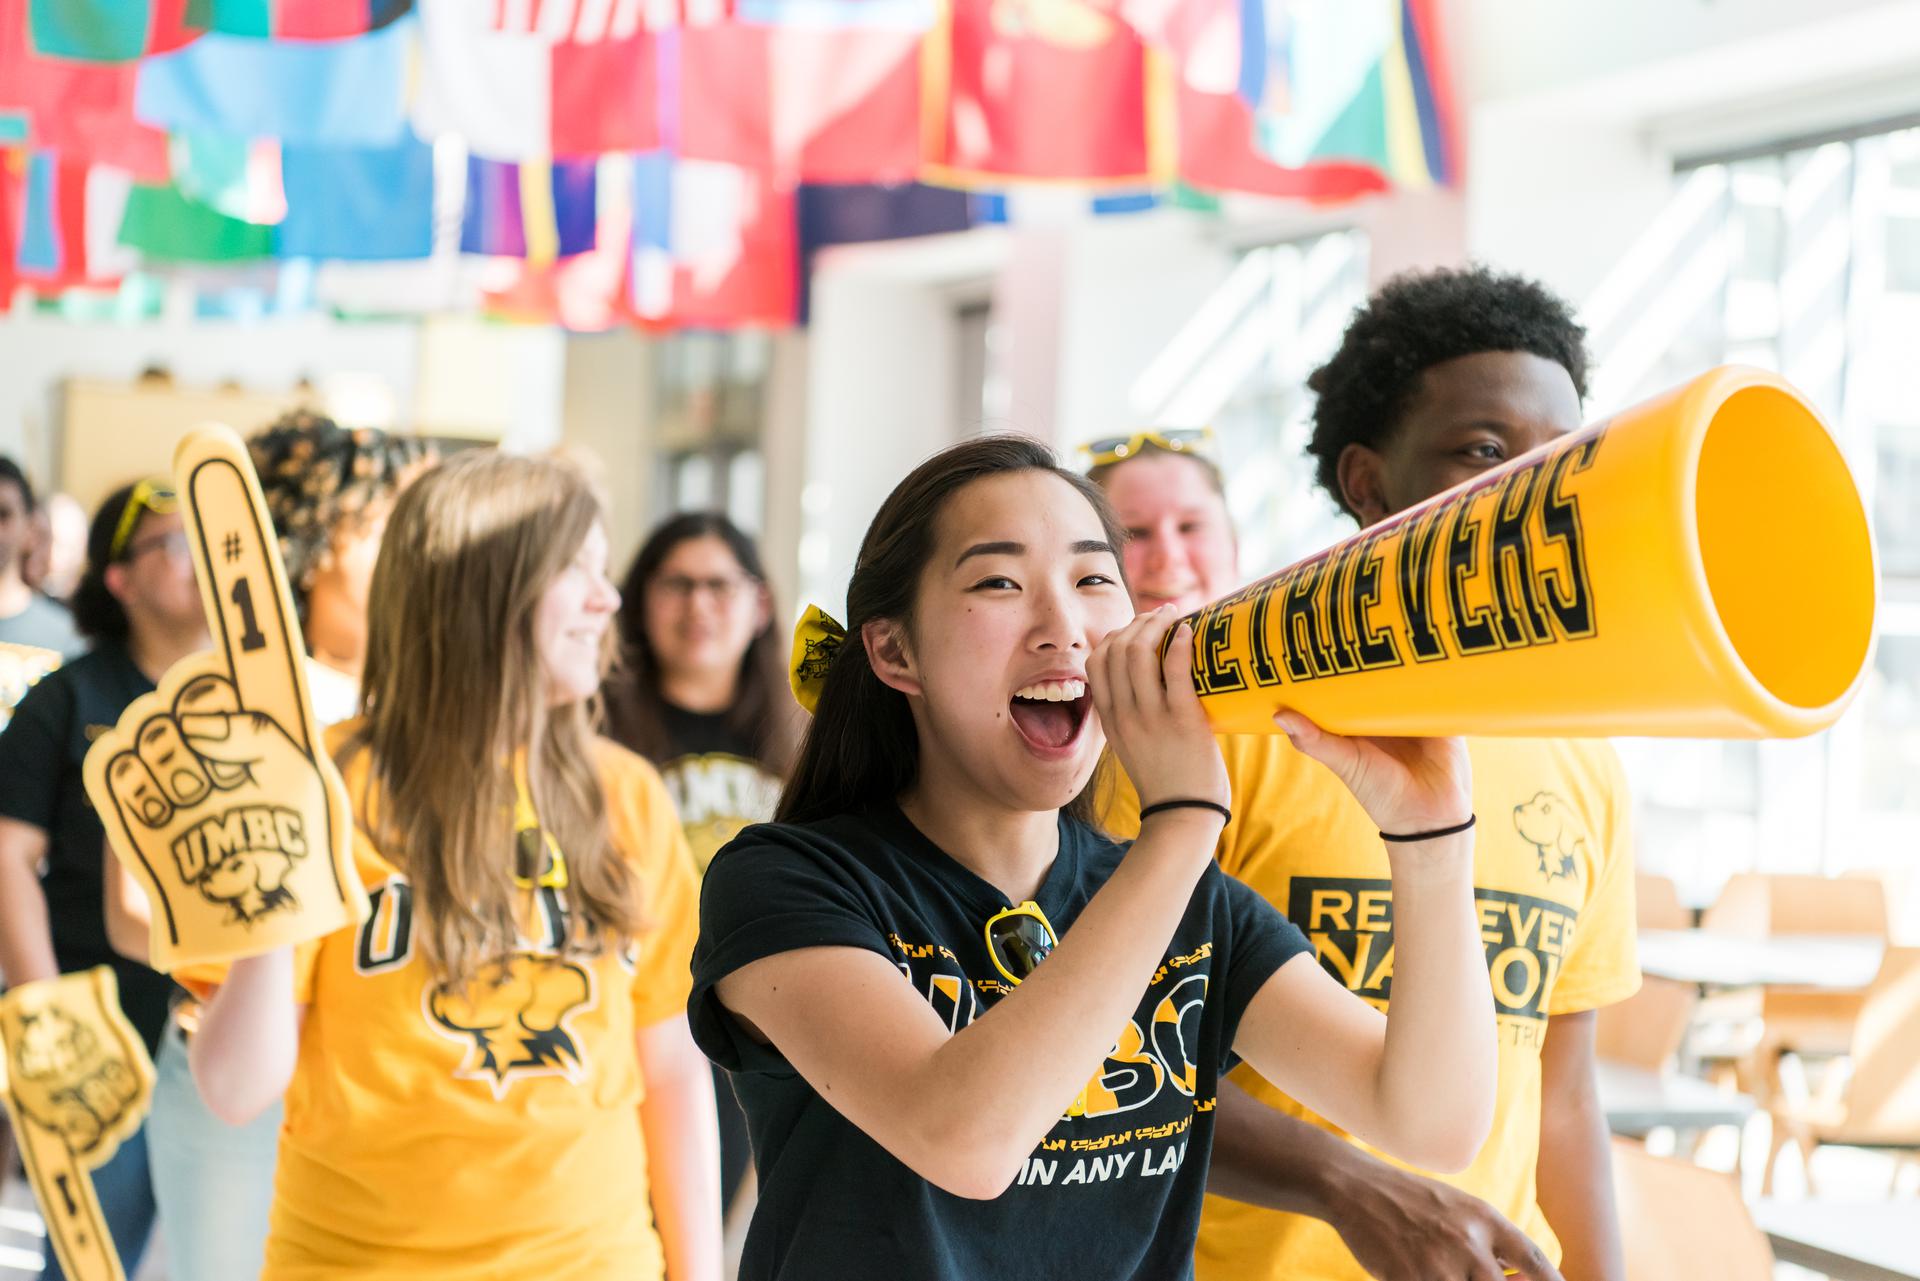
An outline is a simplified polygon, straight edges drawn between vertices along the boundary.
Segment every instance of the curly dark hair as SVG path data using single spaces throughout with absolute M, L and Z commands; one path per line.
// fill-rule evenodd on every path
M 304 624 L 311 581 L 338 532 L 350 522 L 365 519 L 371 508 L 395 495 L 410 470 L 431 458 L 424 443 L 371 428 L 346 429 L 330 418 L 304 409 L 292 411 L 249 439 L 247 443 L 280 543 L 288 580 Z
M 1338 458 L 1349 444 L 1378 447 L 1396 432 L 1427 368 L 1455 358 L 1491 351 L 1524 351 L 1564 366 L 1582 400 L 1586 396 L 1588 363 L 1584 330 L 1568 304 L 1535 281 L 1477 266 L 1405 273 L 1392 278 L 1367 300 L 1348 325 L 1336 354 L 1308 378 L 1307 385 L 1318 397 L 1308 452 L 1317 460 L 1317 483 L 1350 515 L 1337 475 Z

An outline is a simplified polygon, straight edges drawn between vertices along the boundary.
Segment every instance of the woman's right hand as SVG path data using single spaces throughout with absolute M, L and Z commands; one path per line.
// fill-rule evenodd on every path
M 1159 646 L 1178 617 L 1170 606 L 1139 617 L 1102 639 L 1088 662 L 1090 692 L 1107 739 L 1136 789 L 1142 808 L 1171 799 L 1198 799 L 1229 806 L 1231 797 L 1228 776 L 1218 745 L 1193 685 L 1191 673 L 1194 647 L 1191 625 L 1184 623 L 1174 632 L 1162 658 Z

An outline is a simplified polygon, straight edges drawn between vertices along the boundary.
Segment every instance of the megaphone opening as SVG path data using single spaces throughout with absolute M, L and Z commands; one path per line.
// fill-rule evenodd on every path
M 1841 451 L 1819 419 L 1793 395 L 1762 384 L 1736 390 L 1717 410 L 1702 442 L 1696 477 L 1696 523 L 1701 557 L 1715 609 L 1739 658 L 1768 693 L 1803 710 L 1823 708 L 1846 695 L 1863 667 L 1873 628 L 1875 584 L 1868 522 Z

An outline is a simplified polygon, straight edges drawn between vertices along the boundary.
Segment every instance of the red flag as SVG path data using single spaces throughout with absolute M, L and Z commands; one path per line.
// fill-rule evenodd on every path
M 273 17 L 275 38 L 311 40 L 341 39 L 365 34 L 369 26 L 369 0 L 278 0 Z
M 1251 107 L 1235 93 L 1205 93 L 1181 84 L 1177 92 L 1179 177 L 1193 187 L 1209 191 L 1239 192 L 1320 201 L 1337 201 L 1389 190 L 1387 178 L 1377 168 L 1357 162 L 1329 161 L 1296 168 L 1276 164 L 1258 151 L 1253 142 L 1254 124 Z
M 762 174 L 756 174 L 752 196 L 737 227 L 738 253 L 729 257 L 698 258 L 676 264 L 672 324 L 689 327 L 791 326 L 795 321 L 797 305 L 797 232 L 794 190 L 776 186 Z
M 592 42 L 566 41 L 554 44 L 551 51 L 551 154 L 558 159 L 615 152 L 655 150 L 661 145 L 659 122 L 660 60 L 659 37 L 643 28 L 625 36 Z
M 933 67 L 945 72 L 946 84 L 931 83 L 930 106 L 938 115 L 929 128 L 930 160 L 959 175 L 996 175 L 1016 178 L 1143 181 L 1149 173 L 1144 47 L 1135 32 L 1102 7 L 1080 0 L 952 0 L 947 24 L 928 33 Z
M 798 233 L 794 190 L 773 180 L 764 170 L 657 155 L 636 158 L 635 245 L 632 288 L 635 310 L 644 325 L 663 328 L 682 327 L 791 326 L 797 315 Z
M 911 181 L 920 172 L 920 38 L 916 33 L 867 28 L 806 28 L 727 24 L 683 29 L 679 34 L 680 130 L 678 153 L 685 158 L 718 161 L 769 171 L 785 184 Z
M 20 213 L 20 196 L 26 153 L 18 149 L 0 149 L 0 315 L 9 310 L 16 282 L 14 267 L 17 248 L 16 229 Z
M 98 64 L 41 57 L 30 48 L 27 21 L 27 0 L 0 0 L 0 109 L 22 110 L 28 118 L 28 142 L 33 148 L 59 151 L 65 159 L 84 160 L 128 170 L 144 180 L 164 181 L 168 173 L 166 135 L 135 120 L 132 109 L 137 64 Z M 182 6 L 186 0 L 165 0 L 166 5 Z

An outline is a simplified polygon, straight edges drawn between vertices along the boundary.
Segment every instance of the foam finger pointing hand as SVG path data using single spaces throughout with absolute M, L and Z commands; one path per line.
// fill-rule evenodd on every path
M 271 525 L 242 442 L 226 429 L 202 429 L 187 437 L 174 460 L 193 536 L 193 549 L 215 648 L 225 656 L 241 706 L 274 719 L 298 743 L 312 751 L 317 742 L 305 695 L 304 652 Z

